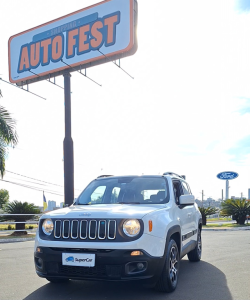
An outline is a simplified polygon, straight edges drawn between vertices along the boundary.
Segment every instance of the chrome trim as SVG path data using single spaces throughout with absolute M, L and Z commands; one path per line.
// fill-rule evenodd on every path
M 116 220 L 109 220 L 108 225 L 108 239 L 113 240 L 116 238 Z M 114 236 L 112 239 L 109 235 L 110 223 L 113 222 L 115 223 L 114 232 Z
M 97 221 L 95 220 L 91 220 L 89 223 L 89 239 L 93 240 L 96 239 L 97 225 Z M 91 223 L 94 222 L 96 223 L 95 232 L 95 237 L 91 237 L 90 235 Z
M 78 237 L 78 231 L 79 221 L 77 220 L 72 220 L 71 225 L 71 238 L 73 239 L 77 239 Z M 77 222 L 77 226 L 76 235 L 77 236 L 73 237 L 73 226 L 74 222 Z
M 88 224 L 87 220 L 82 220 L 80 223 L 80 231 L 79 235 L 80 239 L 87 239 L 87 234 L 88 232 L 87 227 L 88 229 Z M 82 223 L 85 222 L 86 224 L 85 229 L 86 227 L 86 236 L 84 237 L 82 237 L 82 233 L 81 228 L 82 230 Z
M 68 239 L 70 235 L 70 221 L 68 220 L 64 220 L 63 223 L 62 236 L 64 238 Z M 68 236 L 65 236 L 64 233 L 64 226 L 65 222 L 68 222 L 69 224 Z
M 55 223 L 54 233 L 54 237 L 58 239 L 59 238 L 61 238 L 61 232 L 62 230 L 61 225 L 61 220 L 56 220 Z M 59 236 L 56 236 L 56 234 L 57 222 L 59 222 L 60 224 L 60 232 Z
M 106 220 L 99 220 L 98 233 L 98 239 L 103 240 L 106 238 Z M 100 237 L 100 226 L 101 222 L 104 222 L 105 224 L 105 230 L 104 237 L 102 237 L 104 238 Z

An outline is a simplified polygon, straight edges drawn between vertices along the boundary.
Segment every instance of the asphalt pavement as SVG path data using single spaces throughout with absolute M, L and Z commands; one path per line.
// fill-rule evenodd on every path
M 0 300 L 71 300 L 85 300 L 117 300 L 121 299 L 138 300 L 156 300 L 160 299 L 173 300 L 250 300 L 250 235 L 249 231 L 230 231 L 226 232 L 218 231 L 203 231 L 203 252 L 202 261 L 195 263 L 190 263 L 185 256 L 181 262 L 180 274 L 178 286 L 175 292 L 170 294 L 159 293 L 150 288 L 145 288 L 138 282 L 129 283 L 123 282 L 101 282 L 71 281 L 66 284 L 52 284 L 38 277 L 35 272 L 33 262 L 33 241 L 0 244 Z

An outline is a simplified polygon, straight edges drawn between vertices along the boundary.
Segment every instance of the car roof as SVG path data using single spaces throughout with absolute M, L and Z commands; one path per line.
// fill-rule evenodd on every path
M 153 178 L 151 177 L 157 178 L 161 178 L 165 176 L 161 175 L 121 175 L 117 176 L 111 175 L 102 175 L 95 178 L 98 180 L 104 180 L 110 178 L 116 179 L 125 178 Z
M 111 177 L 114 179 L 129 178 L 161 178 L 169 176 L 169 177 L 181 180 L 186 181 L 184 175 L 179 175 L 175 173 L 171 172 L 165 172 L 165 173 L 161 175 L 157 174 L 159 175 L 152 174 L 154 175 L 121 175 L 117 176 L 111 175 L 101 175 L 96 178 L 96 180 L 104 180 Z

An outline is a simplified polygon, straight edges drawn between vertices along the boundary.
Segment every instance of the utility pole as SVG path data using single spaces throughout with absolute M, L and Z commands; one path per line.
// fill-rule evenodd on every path
M 202 191 L 202 208 L 203 206 L 203 202 L 204 198 L 203 200 L 204 194 L 203 189 Z
M 223 200 L 223 188 L 222 190 L 222 202 Z

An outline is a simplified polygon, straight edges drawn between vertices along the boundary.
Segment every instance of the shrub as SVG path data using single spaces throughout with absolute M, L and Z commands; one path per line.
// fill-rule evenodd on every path
M 236 220 L 237 224 L 244 225 L 246 218 L 246 216 L 250 214 L 250 202 L 246 200 L 233 199 L 229 199 L 222 202 L 222 206 L 221 215 L 224 216 L 232 216 L 232 220 Z
M 199 207 L 200 212 L 202 216 L 202 225 L 206 225 L 207 220 L 207 216 L 210 215 L 212 215 L 216 213 L 217 212 L 217 208 L 210 207 L 206 208 L 202 207 Z

